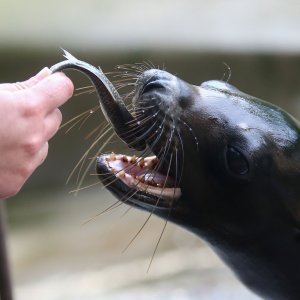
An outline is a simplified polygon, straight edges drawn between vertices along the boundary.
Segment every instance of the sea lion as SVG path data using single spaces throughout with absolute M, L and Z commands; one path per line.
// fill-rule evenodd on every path
M 129 156 L 121 154 L 113 154 L 101 155 L 97 160 L 97 171 L 100 179 L 119 200 L 157 215 L 184 227 L 206 241 L 247 287 L 265 299 L 300 299 L 300 131 L 299 122 L 285 111 L 276 106 L 246 94 L 226 82 L 218 81 L 203 82 L 200 86 L 192 85 L 165 71 L 154 69 L 141 72 L 136 82 L 133 100 L 134 113 L 131 121 L 123 124 L 126 131 L 121 138 L 132 146 L 140 143 L 148 149 L 140 156 Z M 123 117 L 122 113 L 118 112 L 120 121 Z M 107 111 L 108 116 L 115 111 Z M 72 64 L 78 63 L 73 59 Z

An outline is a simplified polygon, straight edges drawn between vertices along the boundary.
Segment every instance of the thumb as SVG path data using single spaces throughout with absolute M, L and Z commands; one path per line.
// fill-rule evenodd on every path
M 34 76 L 27 80 L 22 82 L 10 83 L 0 84 L 0 91 L 7 91 L 14 92 L 20 90 L 29 88 L 33 86 L 43 79 L 51 74 L 51 72 L 49 68 L 46 67 L 44 68 Z
M 17 86 L 18 89 L 25 89 L 30 88 L 36 84 L 43 79 L 51 74 L 51 72 L 49 68 L 46 67 L 44 68 L 34 76 L 27 80 L 22 82 L 13 83 L 13 85 Z

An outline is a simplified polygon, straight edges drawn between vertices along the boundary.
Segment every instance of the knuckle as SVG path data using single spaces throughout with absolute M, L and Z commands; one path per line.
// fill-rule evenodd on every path
M 42 157 L 42 161 L 44 161 L 48 154 L 49 148 L 49 143 L 47 142 L 44 147 L 43 150 Z
M 29 161 L 27 162 L 21 166 L 20 165 L 19 172 L 20 178 L 19 182 L 20 180 L 20 185 L 22 186 L 23 184 L 31 174 L 33 171 L 33 165 L 31 161 L 29 163 Z
M 9 186 L 7 186 L 6 191 L 7 196 L 10 197 L 16 195 L 21 189 L 26 181 L 32 173 L 33 172 L 32 163 L 30 162 L 31 163 L 26 162 L 26 163 L 21 165 L 18 169 L 15 169 L 15 172 L 13 177 L 13 181 L 11 181 Z
M 62 115 L 61 111 L 57 108 L 56 110 L 55 108 L 56 119 L 57 127 L 59 127 L 62 121 Z
M 21 188 L 20 186 L 19 190 L 17 187 L 11 187 L 13 188 L 9 188 L 4 191 L 3 194 L 0 194 L 0 201 L 3 197 L 4 199 L 7 198 L 12 197 L 16 195 L 19 191 Z
M 1 186 L 0 201 L 3 198 L 8 198 L 16 195 L 20 190 L 23 185 L 24 184 L 22 184 L 18 182 L 13 182 L 15 183 L 4 186 Z
M 21 182 L 17 184 L 9 190 L 7 192 L 7 197 L 11 197 L 16 195 L 17 194 L 18 194 L 22 187 L 24 183 L 25 182 Z
M 60 127 L 62 120 L 62 115 L 59 109 L 56 108 L 49 116 L 49 118 L 45 127 L 47 139 L 48 140 L 54 136 L 56 134 Z
M 41 154 L 40 157 L 38 164 L 39 165 L 41 165 L 45 160 L 48 154 L 49 148 L 49 144 L 47 143 L 46 142 L 45 146 L 44 146 Z
M 27 101 L 25 105 L 24 106 L 24 115 L 29 117 L 33 117 L 38 116 L 41 112 L 42 110 L 41 106 L 39 102 L 32 99 L 32 100 Z
M 32 156 L 33 156 L 40 150 L 41 146 L 42 143 L 41 138 L 37 137 L 32 137 L 28 142 L 24 144 L 24 150 L 27 155 Z
M 22 165 L 21 163 L 17 171 L 18 177 L 15 184 L 21 188 L 28 179 L 40 164 L 41 157 L 40 152 L 39 153 L 32 157 L 28 159 Z

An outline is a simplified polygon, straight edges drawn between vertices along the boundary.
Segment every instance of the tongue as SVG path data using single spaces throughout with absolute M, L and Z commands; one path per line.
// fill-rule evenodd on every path
M 140 179 L 144 182 L 151 185 L 162 187 L 174 187 L 174 180 L 169 177 L 168 178 L 163 174 L 157 172 L 151 173 L 148 172 L 141 175 L 142 176 L 137 178 Z
M 111 155 L 107 157 L 107 162 L 113 173 L 118 174 L 126 174 L 131 176 L 135 178 L 144 183 L 155 186 L 162 187 L 174 187 L 175 185 L 174 181 L 170 176 L 166 177 L 166 175 L 155 170 L 155 166 L 157 163 L 156 157 L 146 158 L 145 159 L 139 158 L 135 158 L 133 163 L 131 158 L 121 155 Z

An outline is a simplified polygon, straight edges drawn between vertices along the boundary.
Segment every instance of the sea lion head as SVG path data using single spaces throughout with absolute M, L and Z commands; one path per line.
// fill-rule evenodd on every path
M 278 107 L 244 93 L 228 83 L 220 81 L 207 81 L 198 86 L 192 85 L 165 71 L 153 69 L 142 73 L 136 84 L 133 103 L 139 127 L 131 130 L 140 133 L 140 139 L 146 140 L 149 150 L 156 156 L 144 159 L 125 157 L 121 155 L 101 156 L 98 160 L 98 170 L 101 180 L 106 180 L 113 169 L 117 177 L 108 187 L 118 198 L 127 203 L 152 212 L 195 231 L 199 230 L 205 235 L 215 231 L 246 235 L 244 230 L 251 226 L 251 232 L 271 225 L 275 214 L 280 214 L 279 220 L 297 220 L 296 196 L 300 194 L 294 183 L 299 179 L 300 156 L 299 124 L 295 119 Z M 292 213 L 293 219 L 287 216 Z
M 137 81 L 133 99 L 133 104 L 138 126 L 129 131 L 127 135 L 139 135 L 139 139 L 146 141 L 148 148 L 141 156 L 105 155 L 99 157 L 97 165 L 99 177 L 116 197 L 125 203 L 148 211 L 182 226 L 195 233 L 208 242 L 216 252 L 248 287 L 261 296 L 272 299 L 296 299 L 299 295 L 300 241 L 299 237 L 300 227 L 300 180 L 300 131 L 298 121 L 279 107 L 246 94 L 226 82 L 218 81 L 207 81 L 198 86 L 189 84 L 168 72 L 152 69 L 141 74 Z M 150 153 L 155 155 L 144 158 Z
M 140 151 L 146 148 L 140 155 L 106 154 L 97 158 L 97 172 L 100 179 L 105 185 L 120 201 L 142 209 L 178 224 L 204 238 L 247 286 L 266 299 L 299 299 L 300 291 L 300 154 L 300 130 L 298 121 L 278 107 L 244 93 L 226 82 L 218 81 L 207 81 L 198 86 L 189 84 L 167 72 L 153 69 L 140 73 L 135 84 L 133 103 L 134 115 L 129 111 L 117 91 L 101 70 L 79 60 L 65 51 L 66 60 L 51 67 L 52 72 L 71 68 L 79 70 L 89 77 L 96 89 L 102 110 L 115 132 L 129 147 Z
M 216 252 L 248 287 L 265 298 L 284 299 L 288 295 L 295 300 L 299 295 L 300 241 L 299 237 L 300 227 L 300 180 L 300 131 L 298 121 L 278 107 L 244 93 L 226 82 L 218 81 L 207 81 L 198 86 L 189 84 L 175 76 L 164 71 L 154 69 L 143 72 L 137 81 L 133 99 L 133 104 L 138 126 L 134 126 L 128 133 L 128 137 L 133 134 L 146 143 L 148 148 L 141 156 L 105 155 L 98 157 L 97 168 L 99 177 L 119 200 L 157 215 L 180 225 L 195 233 L 208 242 Z

